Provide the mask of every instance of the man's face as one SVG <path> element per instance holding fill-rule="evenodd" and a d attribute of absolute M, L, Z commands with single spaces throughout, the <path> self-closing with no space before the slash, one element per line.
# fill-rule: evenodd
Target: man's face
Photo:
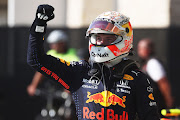
<path fill-rule="evenodd" d="M 141 57 L 143 59 L 148 59 L 149 56 L 151 51 L 150 50 L 148 45 L 146 41 L 140 41 L 138 44 L 138 49 L 137 50 L 139 57 Z"/>
<path fill-rule="evenodd" d="M 66 43 L 64 42 L 59 42 L 57 43 L 51 43 L 50 45 L 50 49 L 52 49 L 58 52 L 59 53 L 64 53 L 66 49 Z"/>
<path fill-rule="evenodd" d="M 106 34 L 97 34 L 96 39 L 96 43 L 97 45 L 101 45 L 105 46 L 110 45 L 117 39 L 117 36 L 116 35 Z"/>

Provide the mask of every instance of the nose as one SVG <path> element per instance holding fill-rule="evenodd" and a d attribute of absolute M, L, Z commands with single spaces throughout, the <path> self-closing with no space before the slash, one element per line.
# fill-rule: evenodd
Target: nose
<path fill-rule="evenodd" d="M 101 40 L 97 40 L 97 45 L 106 45 L 107 43 L 107 41 L 106 40 L 102 38 Z"/>
<path fill-rule="evenodd" d="M 103 39 L 99 40 L 97 40 L 97 45 L 102 45 L 103 43 Z"/>

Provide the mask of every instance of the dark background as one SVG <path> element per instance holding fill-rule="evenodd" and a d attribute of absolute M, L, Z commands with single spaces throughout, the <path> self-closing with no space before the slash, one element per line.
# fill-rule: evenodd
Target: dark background
<path fill-rule="evenodd" d="M 29 34 L 29 27 L 18 27 L 14 28 L 0 27 L 0 38 L 1 36 L 0 45 L 0 115 L 3 119 L 1 120 L 33 120 L 35 116 L 39 113 L 45 102 L 42 97 L 31 97 L 27 95 L 26 88 L 30 83 L 33 77 L 35 71 L 27 65 L 26 60 L 27 45 Z M 180 85 L 179 75 L 178 74 L 180 67 L 179 43 L 180 43 L 179 39 L 180 27 L 171 27 L 166 29 L 134 29 L 134 48 L 135 52 L 137 43 L 141 38 L 148 37 L 152 38 L 156 44 L 156 48 L 157 56 L 162 60 L 165 65 L 172 88 L 173 95 L 175 98 L 175 103 L 177 107 L 180 106 L 180 95 L 179 93 L 180 89 L 179 85 Z M 70 47 L 73 47 L 77 49 L 84 47 L 88 48 L 88 40 L 85 39 L 86 28 L 77 29 L 57 28 L 48 28 L 46 36 L 50 33 L 49 32 L 55 29 L 61 29 L 65 30 L 70 38 Z M 47 45 L 45 42 L 45 50 L 49 50 Z M 134 59 L 138 60 L 135 54 Z"/>

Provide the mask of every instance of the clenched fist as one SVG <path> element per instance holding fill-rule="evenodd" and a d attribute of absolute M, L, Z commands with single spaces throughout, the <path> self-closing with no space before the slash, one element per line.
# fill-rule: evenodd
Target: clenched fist
<path fill-rule="evenodd" d="M 37 9 L 36 16 L 36 20 L 39 22 L 41 22 L 45 24 L 46 22 L 53 19 L 54 17 L 54 12 L 53 14 L 54 8 L 51 6 L 46 4 L 44 5 L 39 5 Z"/>
<path fill-rule="evenodd" d="M 36 33 L 42 34 L 40 33 L 45 34 L 47 24 L 46 23 L 54 18 L 54 12 L 53 14 L 54 9 L 51 5 L 45 4 L 41 5 L 39 5 L 36 12 L 36 16 L 34 21 L 31 27 L 30 32 L 32 34 L 38 34 Z"/>

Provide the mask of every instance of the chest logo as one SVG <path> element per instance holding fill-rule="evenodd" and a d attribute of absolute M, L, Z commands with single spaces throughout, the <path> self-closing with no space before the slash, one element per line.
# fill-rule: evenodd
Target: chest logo
<path fill-rule="evenodd" d="M 98 103 L 103 106 L 106 107 L 110 106 L 111 105 L 116 105 L 116 104 L 124 108 L 127 106 L 123 103 L 126 101 L 126 96 L 124 96 L 121 98 L 115 94 L 114 94 L 109 91 L 104 91 L 102 92 L 91 95 L 91 93 L 89 92 L 87 92 L 87 96 L 88 100 L 86 100 L 86 103 L 94 102 L 94 103 L 98 104 Z"/>

